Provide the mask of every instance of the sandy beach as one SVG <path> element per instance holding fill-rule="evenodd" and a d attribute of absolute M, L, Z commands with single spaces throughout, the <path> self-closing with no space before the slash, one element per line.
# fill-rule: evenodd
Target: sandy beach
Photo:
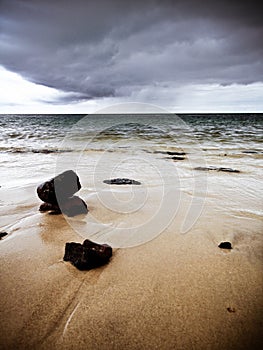
<path fill-rule="evenodd" d="M 186 117 L 187 125 L 172 116 L 131 116 L 123 125 L 123 116 L 84 117 L 75 125 L 76 117 L 66 116 L 3 117 L 2 131 L 0 201 L 1 231 L 8 234 L 0 240 L 1 267 L 0 272 L 0 348 L 4 350 L 21 349 L 63 350 L 76 349 L 129 349 L 134 350 L 149 349 L 212 349 L 262 349 L 263 284 L 262 155 L 260 134 L 262 119 L 258 116 L 251 117 L 249 124 L 244 116 Z M 39 212 L 40 201 L 36 191 L 37 186 L 57 174 L 70 168 L 78 174 L 82 187 L 77 193 L 88 205 L 89 213 L 72 217 Z M 113 256 L 107 265 L 88 271 L 80 271 L 68 262 L 63 261 L 66 242 L 82 242 L 86 239 L 113 246 Z M 104 180 L 118 177 L 138 180 L 142 185 L 108 185 Z M 234 249 L 228 250 L 218 248 L 221 241 L 229 241 Z M 17 135 L 10 139 L 10 133 Z"/>
<path fill-rule="evenodd" d="M 262 2 L 250 1 L 138 0 L 0 0 L 0 350 L 263 350 L 263 29 Z"/>
<path fill-rule="evenodd" d="M 27 188 L 27 194 L 31 193 L 32 206 L 22 205 L 23 211 L 15 214 L 15 209 L 10 210 L 7 216 L 11 222 L 16 218 L 14 226 L 9 224 L 8 235 L 0 241 L 1 267 L 1 288 L 0 292 L 1 316 L 1 349 L 190 349 L 259 349 L 262 344 L 262 313 L 263 309 L 262 278 L 262 221 L 256 216 L 234 215 L 234 209 L 226 211 L 219 210 L 225 203 L 218 200 L 216 206 L 212 194 L 208 192 L 203 213 L 190 231 L 182 235 L 179 230 L 184 210 L 191 197 L 184 195 L 181 200 L 181 206 L 171 225 L 156 238 L 144 244 L 132 248 L 114 249 L 113 257 L 108 265 L 89 271 L 79 271 L 69 263 L 63 261 L 65 242 L 83 242 L 82 238 L 69 224 L 62 215 L 42 214 L 38 212 L 39 201 L 33 186 Z M 96 208 L 97 217 L 104 215 L 96 195 L 86 199 L 90 209 L 89 217 Z M 217 244 L 225 240 L 230 240 L 234 248 L 230 251 L 219 249 Z"/>

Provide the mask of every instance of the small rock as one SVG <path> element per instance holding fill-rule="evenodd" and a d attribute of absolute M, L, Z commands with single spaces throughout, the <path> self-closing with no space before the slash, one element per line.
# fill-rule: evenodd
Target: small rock
<path fill-rule="evenodd" d="M 247 154 L 255 154 L 260 153 L 258 151 L 250 150 L 244 150 L 246 151 L 242 151 L 242 153 Z"/>
<path fill-rule="evenodd" d="M 231 307 L 227 307 L 227 311 L 231 313 L 235 313 L 236 311 L 236 309 Z"/>
<path fill-rule="evenodd" d="M 240 171 L 235 169 L 229 168 L 221 167 L 217 170 L 219 171 L 226 172 L 236 173 L 240 173 Z"/>
<path fill-rule="evenodd" d="M 117 179 L 104 180 L 103 182 L 107 184 L 120 185 L 140 185 L 142 184 L 138 181 L 126 178 L 115 178 Z"/>
<path fill-rule="evenodd" d="M 42 203 L 39 208 L 40 213 L 41 212 L 52 211 L 61 212 L 58 205 L 56 204 L 46 203 Z"/>
<path fill-rule="evenodd" d="M 207 171 L 213 170 L 217 170 L 217 168 L 212 166 L 206 167 L 200 167 L 202 166 L 194 168 L 194 170 Z"/>
<path fill-rule="evenodd" d="M 7 235 L 9 234 L 6 232 L 0 232 L 0 239 L 1 239 Z"/>
<path fill-rule="evenodd" d="M 56 153 L 56 150 L 44 149 L 32 149 L 32 153 L 38 153 L 45 154 Z"/>
<path fill-rule="evenodd" d="M 65 252 L 63 260 L 71 262 L 74 266 L 80 270 L 89 270 L 98 267 L 102 266 L 108 262 L 112 255 L 112 249 L 109 245 L 105 244 L 99 244 L 91 241 L 87 239 L 82 244 L 73 242 L 67 243 L 65 247 Z"/>
<path fill-rule="evenodd" d="M 167 151 L 153 151 L 153 154 L 167 154 Z M 151 153 L 150 151 L 149 153 Z"/>
<path fill-rule="evenodd" d="M 187 154 L 184 152 L 177 152 L 179 151 L 176 152 L 170 151 L 165 152 L 169 155 L 176 156 L 183 156 Z"/>
<path fill-rule="evenodd" d="M 193 169 L 195 170 L 206 171 L 210 171 L 227 172 L 236 173 L 240 173 L 240 171 L 235 169 L 222 167 L 218 168 L 219 167 L 210 166 L 208 167 L 197 167 Z"/>
<path fill-rule="evenodd" d="M 183 160 L 186 158 L 184 157 L 178 156 L 174 156 L 168 159 L 177 160 Z"/>
<path fill-rule="evenodd" d="M 224 249 L 232 249 L 232 247 L 231 243 L 226 241 L 227 242 L 221 242 L 218 246 L 219 248 Z"/>

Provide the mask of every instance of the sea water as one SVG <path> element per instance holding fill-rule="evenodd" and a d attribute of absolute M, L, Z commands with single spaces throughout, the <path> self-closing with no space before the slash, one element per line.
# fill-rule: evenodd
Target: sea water
<path fill-rule="evenodd" d="M 263 120 L 263 114 L 237 114 L 175 115 L 120 115 L 0 115 L 0 161 L 2 177 L 1 186 L 9 184 L 15 186 L 25 182 L 30 182 L 30 178 L 41 177 L 44 171 L 51 171 L 58 154 L 74 152 L 109 152 L 122 153 L 130 154 L 136 152 L 142 154 L 147 152 L 158 158 L 162 154 L 157 152 L 175 151 L 189 153 L 199 153 L 209 165 L 216 165 L 233 166 L 244 172 L 249 172 L 251 176 L 260 175 L 262 170 Z"/>
<path fill-rule="evenodd" d="M 131 230 L 135 233 L 137 227 L 142 227 L 148 240 L 146 223 L 154 218 L 157 234 L 166 226 L 179 209 L 182 196 L 188 196 L 191 201 L 186 219 L 180 231 L 185 232 L 191 228 L 202 214 L 205 201 L 215 208 L 215 212 L 223 212 L 231 217 L 246 218 L 257 220 L 257 227 L 262 227 L 263 173 L 262 169 L 263 149 L 263 114 L 187 114 L 182 115 L 168 114 L 97 114 L 95 115 L 0 115 L 0 122 L 0 195 L 0 214 L 7 217 L 2 222 L 2 228 L 9 228 L 19 216 L 28 215 L 34 212 L 39 204 L 35 189 L 38 184 L 65 170 L 72 169 L 78 173 L 82 184 L 81 197 L 94 206 L 93 215 L 91 209 L 89 218 L 93 216 L 96 234 L 98 221 L 105 229 L 105 236 L 114 228 Z M 108 186 L 102 180 L 119 177 L 135 179 L 141 182 L 142 186 Z M 229 168 L 239 172 L 222 172 L 219 168 Z M 134 245 L 144 242 L 134 240 L 128 244 Z M 96 206 L 103 208 L 96 217 Z M 107 238 L 115 244 L 115 240 L 109 233 Z M 213 167 L 214 170 L 197 170 L 202 169 Z M 175 206 L 170 212 L 171 202 Z M 74 224 L 79 231 L 78 221 Z M 85 230 L 79 233 L 85 237 Z M 114 237 L 118 240 L 118 231 Z"/>

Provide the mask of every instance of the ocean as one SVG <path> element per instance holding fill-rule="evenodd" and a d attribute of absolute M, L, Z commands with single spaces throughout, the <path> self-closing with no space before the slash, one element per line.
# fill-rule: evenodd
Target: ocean
<path fill-rule="evenodd" d="M 82 186 L 80 195 L 90 206 L 90 212 L 86 219 L 79 220 L 66 218 L 83 237 L 102 237 L 118 247 L 134 246 L 147 242 L 161 233 L 178 213 L 183 202 L 185 210 L 179 232 L 186 233 L 192 229 L 201 216 L 206 205 L 214 209 L 209 216 L 224 214 L 223 228 L 230 226 L 233 232 L 236 220 L 229 221 L 225 218 L 255 220 L 257 229 L 262 226 L 263 173 L 262 169 L 263 149 L 263 114 L 113 114 L 93 115 L 0 115 L 0 163 L 1 169 L 0 194 L 0 212 L 2 219 L 1 230 L 11 230 L 16 222 L 35 213 L 40 202 L 35 193 L 36 186 L 42 182 L 65 170 L 72 169 L 79 175 Z M 109 186 L 102 181 L 113 178 L 130 178 L 141 182 L 142 186 Z M 92 220 L 94 227 L 88 234 L 85 224 Z M 127 230 L 127 234 L 120 237 L 120 230 Z M 103 210 L 96 214 L 98 204 Z"/>

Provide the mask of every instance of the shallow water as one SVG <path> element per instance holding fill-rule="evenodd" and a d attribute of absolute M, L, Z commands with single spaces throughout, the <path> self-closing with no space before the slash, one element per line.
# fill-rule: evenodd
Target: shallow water
<path fill-rule="evenodd" d="M 186 232 L 194 227 L 196 221 L 202 217 L 205 205 L 209 205 L 212 211 L 208 215 L 210 221 L 216 213 L 222 218 L 221 222 L 222 228 L 229 217 L 228 230 L 233 232 L 238 219 L 252 220 L 259 232 L 262 227 L 263 191 L 262 150 L 263 115 L 164 115 L 92 115 L 88 116 L 72 115 L 1 115 L 0 120 L 0 151 L 1 183 L 0 214 L 5 217 L 2 222 L 2 230 L 10 228 L 21 217 L 29 215 L 36 211 L 39 204 L 35 189 L 38 184 L 67 169 L 74 169 L 80 177 L 82 185 L 80 195 L 89 205 L 91 210 L 86 218 L 68 220 L 83 238 L 91 234 L 96 236 L 97 232 L 115 246 L 140 244 L 161 232 L 184 205 L 179 233 Z M 142 182 L 142 186 L 111 186 L 104 184 L 103 180 L 118 177 L 131 178 Z M 238 173 L 194 170 L 199 166 L 205 167 L 209 166 L 230 168 L 241 171 Z M 184 153 L 184 160 L 174 160 L 166 151 Z M 127 230 L 127 237 L 120 243 L 119 230 Z M 149 236 L 147 231 L 154 231 Z"/>

